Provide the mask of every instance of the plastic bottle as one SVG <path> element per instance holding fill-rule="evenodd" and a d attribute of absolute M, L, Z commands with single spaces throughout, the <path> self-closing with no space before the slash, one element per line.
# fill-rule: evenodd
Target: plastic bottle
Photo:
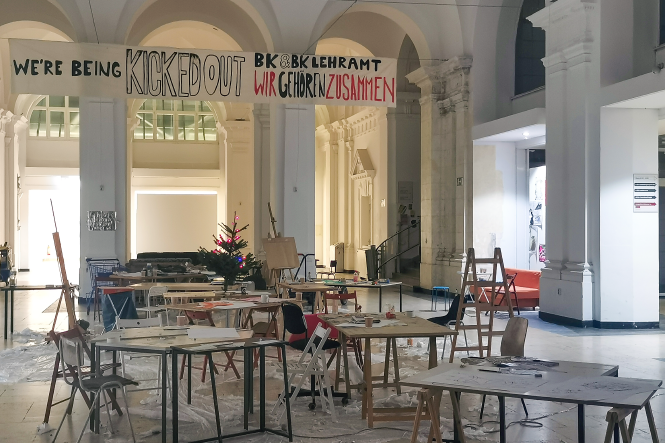
<path fill-rule="evenodd" d="M 147 276 L 152 277 L 153 275 L 153 269 L 151 263 L 148 263 L 147 266 L 147 270 L 146 272 Z"/>
<path fill-rule="evenodd" d="M 359 282 L 359 274 L 356 270 L 353 275 L 353 282 Z"/>

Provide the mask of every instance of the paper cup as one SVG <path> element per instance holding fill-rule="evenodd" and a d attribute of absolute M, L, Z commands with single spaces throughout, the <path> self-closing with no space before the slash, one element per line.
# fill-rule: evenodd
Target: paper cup
<path fill-rule="evenodd" d="M 269 301 L 269 295 L 267 294 L 262 294 L 260 299 L 261 303 L 268 303 Z"/>
<path fill-rule="evenodd" d="M 186 326 L 187 324 L 187 317 L 185 316 L 177 316 L 177 326 Z"/>
<path fill-rule="evenodd" d="M 409 318 L 415 317 L 415 312 L 413 311 L 406 311 L 406 313 L 407 317 L 411 317 Z"/>
<path fill-rule="evenodd" d="M 373 326 L 373 317 L 365 317 L 365 327 L 369 327 L 368 328 Z"/>
<path fill-rule="evenodd" d="M 300 292 L 296 292 L 296 300 L 301 301 L 302 301 L 303 297 L 302 299 L 302 293 Z"/>

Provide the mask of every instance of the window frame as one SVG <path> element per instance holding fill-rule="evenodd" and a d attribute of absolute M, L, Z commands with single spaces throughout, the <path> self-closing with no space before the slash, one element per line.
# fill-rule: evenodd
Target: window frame
<path fill-rule="evenodd" d="M 64 96 L 65 102 L 64 107 L 50 105 L 50 95 L 41 95 L 34 103 L 30 111 L 28 118 L 28 138 L 33 139 L 73 140 L 78 140 L 80 137 L 80 120 L 78 125 L 79 131 L 77 136 L 71 136 L 71 113 L 75 112 L 79 114 L 80 119 L 80 107 L 70 107 L 70 96 Z M 55 136 L 51 135 L 51 112 L 64 112 L 64 135 L 60 136 Z M 35 135 L 31 135 L 32 116 L 35 111 L 44 111 L 46 116 L 45 125 L 45 135 L 39 135 L 39 129 Z M 38 104 L 45 100 L 44 107 Z"/>
<path fill-rule="evenodd" d="M 134 116 L 139 119 L 139 125 L 132 130 L 132 140 L 142 142 L 192 143 L 201 143 L 208 144 L 217 143 L 219 139 L 216 127 L 218 120 L 213 107 L 210 102 L 199 100 L 172 100 L 146 99 L 141 103 Z M 163 138 L 158 138 L 159 129 L 158 118 L 161 115 L 169 115 L 173 117 L 173 138 L 169 139 Z M 194 123 L 193 129 L 194 139 L 186 139 L 186 131 L 187 127 L 183 126 L 183 138 L 180 138 L 180 128 L 181 116 L 188 116 L 193 117 Z M 205 126 L 200 126 L 203 117 L 208 117 L 212 117 L 215 124 L 215 136 L 214 140 L 205 140 Z M 146 121 L 138 115 L 147 113 L 152 114 L 152 138 L 144 137 L 147 132 L 145 126 L 141 122 Z M 136 138 L 137 133 L 136 129 L 140 126 L 144 127 L 143 134 L 143 138 Z M 185 110 L 184 102 L 195 103 L 194 110 Z M 201 103 L 205 103 L 210 111 L 201 110 Z M 163 109 L 166 102 L 171 104 L 170 109 Z M 158 109 L 158 102 L 162 102 L 162 109 Z M 203 135 L 203 139 L 199 138 L 200 130 Z M 151 104 L 151 109 L 146 106 L 147 102 Z M 182 106 L 178 106 L 179 102 L 183 102 Z"/>

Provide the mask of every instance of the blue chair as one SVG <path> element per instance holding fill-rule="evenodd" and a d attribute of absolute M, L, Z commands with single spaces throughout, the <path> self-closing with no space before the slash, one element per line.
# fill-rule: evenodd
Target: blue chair
<path fill-rule="evenodd" d="M 443 291 L 444 295 L 444 308 L 448 308 L 449 295 L 450 291 L 449 287 L 445 286 L 435 286 L 432 290 L 431 310 L 436 311 L 438 296 L 439 291 Z"/>

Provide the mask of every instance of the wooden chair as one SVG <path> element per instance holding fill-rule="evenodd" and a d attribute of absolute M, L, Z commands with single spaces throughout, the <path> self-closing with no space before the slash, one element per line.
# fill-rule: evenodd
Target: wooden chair
<path fill-rule="evenodd" d="M 212 328 L 216 326 L 209 311 L 184 311 L 185 315 L 189 319 L 189 324 L 195 324 L 199 321 L 207 321 Z M 231 368 L 238 379 L 242 379 L 233 361 L 232 356 L 228 351 L 223 351 L 227 358 L 228 362 L 225 367 L 226 369 Z M 203 365 L 200 367 L 192 366 L 192 368 L 202 370 L 201 382 L 205 382 L 207 368 L 208 366 L 208 358 L 205 354 L 203 361 Z M 181 364 L 181 368 L 179 378 L 181 381 L 183 379 L 186 362 L 186 355 L 183 355 Z M 216 363 L 212 366 L 215 371 L 215 374 L 220 374 L 216 367 L 224 365 L 220 363 Z"/>
<path fill-rule="evenodd" d="M 65 366 L 65 371 L 62 370 L 60 352 L 56 355 L 46 407 L 44 419 L 44 423 L 48 423 L 52 407 L 71 400 L 76 391 L 73 387 L 69 397 L 53 404 L 53 399 L 57 380 L 66 376 L 77 378 L 78 376 L 77 368 L 69 366 Z M 59 349 L 61 337 L 80 340 L 82 344 L 82 348 L 89 360 L 91 360 L 91 352 L 82 334 L 80 327 L 76 326 L 75 328 L 59 333 L 52 331 L 48 332 L 48 337 Z M 100 370 L 102 374 L 107 370 L 120 367 L 121 363 L 100 364 Z M 113 394 L 111 394 L 111 403 L 120 416 L 122 412 Z M 92 404 L 86 392 L 78 390 L 89 408 Z M 89 374 L 92 369 L 87 365 L 80 368 L 81 374 Z M 67 409 L 66 413 L 70 415 L 72 411 L 71 402 Z"/>
<path fill-rule="evenodd" d="M 324 294 L 324 313 L 328 315 L 328 301 L 334 300 L 341 303 L 341 300 L 353 300 L 355 304 L 355 313 L 361 312 L 362 306 L 358 304 L 357 296 L 357 292 L 343 293 L 338 293 L 328 292 Z M 353 350 L 356 361 L 361 369 L 363 368 L 362 340 L 349 338 L 347 341 L 347 346 Z M 331 326 L 332 330 L 330 339 L 338 340 L 338 332 L 335 328 Z M 338 369 L 338 376 L 339 374 L 339 358 L 337 363 Z M 338 380 L 336 380 L 336 389 L 338 389 Z"/>
<path fill-rule="evenodd" d="M 519 316 L 520 312 L 518 296 L 515 287 L 515 280 L 517 276 L 517 273 L 513 274 L 508 274 L 506 275 L 508 282 L 507 286 L 508 288 L 509 296 L 514 296 L 515 302 L 515 306 Z M 505 302 L 506 293 L 505 293 L 504 286 L 500 286 L 496 293 L 496 299 L 495 304 L 500 305 Z M 501 298 L 498 298 L 500 294 Z"/>
<path fill-rule="evenodd" d="M 524 356 L 524 350 L 525 342 L 528 326 L 528 321 L 526 318 L 518 317 L 513 317 L 508 322 L 501 341 L 501 356 Z M 480 413 L 480 419 L 482 419 L 486 395 L 483 395 L 483 398 Z M 528 411 L 524 399 L 520 399 L 527 418 L 528 416 Z"/>

